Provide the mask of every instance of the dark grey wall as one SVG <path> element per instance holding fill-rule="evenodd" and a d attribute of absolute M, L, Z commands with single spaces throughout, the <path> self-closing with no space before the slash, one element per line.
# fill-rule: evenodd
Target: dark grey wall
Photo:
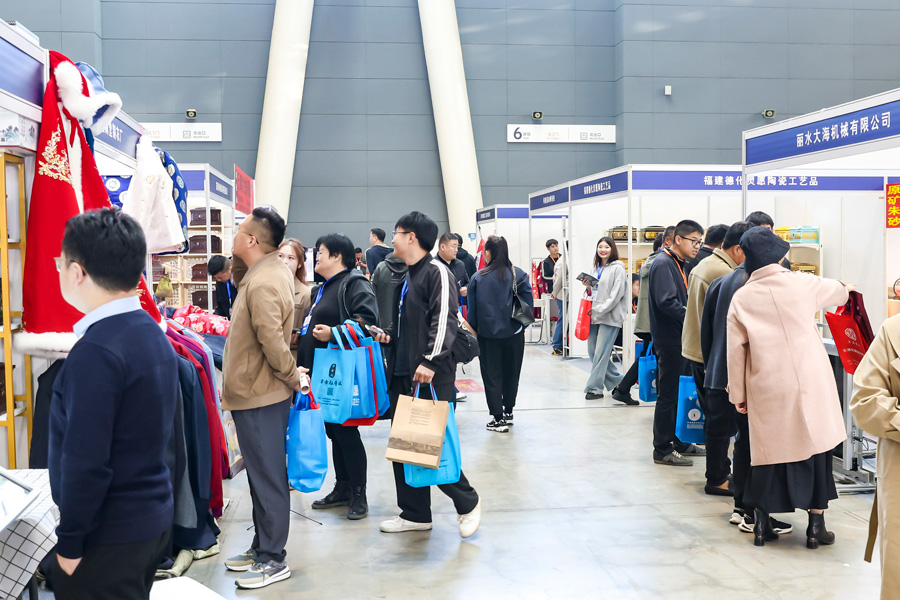
<path fill-rule="evenodd" d="M 759 112 L 774 107 L 780 119 L 900 86 L 900 4 L 887 0 L 456 0 L 483 193 L 485 203 L 524 202 L 530 191 L 629 162 L 739 162 L 740 131 L 766 123 Z M 362 246 L 372 225 L 390 230 L 398 214 L 413 209 L 425 210 L 446 226 L 444 198 L 416 0 L 316 0 L 290 211 L 290 231 L 305 241 L 329 230 L 343 230 Z M 0 0 L 0 17 L 19 20 L 41 36 L 43 45 L 96 65 L 105 76 L 109 88 L 122 94 L 127 112 L 144 121 L 181 121 L 186 108 L 198 108 L 201 121 L 222 121 L 223 143 L 165 144 L 181 162 L 209 162 L 229 174 L 234 163 L 254 173 L 274 0 Z M 544 123 L 616 123 L 619 139 L 615 145 L 506 144 L 506 123 L 529 122 L 533 109 L 545 111 Z M 663 96 L 664 85 L 673 85 L 673 96 Z"/>

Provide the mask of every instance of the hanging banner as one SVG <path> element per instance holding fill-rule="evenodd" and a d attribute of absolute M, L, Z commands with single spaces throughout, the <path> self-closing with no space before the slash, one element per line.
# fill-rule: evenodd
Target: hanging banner
<path fill-rule="evenodd" d="M 254 190 L 254 180 L 245 173 L 236 165 L 234 165 L 235 203 L 235 210 L 248 216 L 252 211 L 255 203 Z"/>
<path fill-rule="evenodd" d="M 900 228 L 900 184 L 891 183 L 886 186 L 886 228 Z"/>

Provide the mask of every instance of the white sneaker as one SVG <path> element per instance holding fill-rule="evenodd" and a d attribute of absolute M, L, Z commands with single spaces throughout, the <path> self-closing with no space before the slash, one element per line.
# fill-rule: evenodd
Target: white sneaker
<path fill-rule="evenodd" d="M 391 519 L 384 521 L 380 524 L 381 531 L 387 533 L 397 533 L 409 531 L 426 531 L 432 529 L 432 523 L 420 523 L 409 521 L 398 516 Z"/>
<path fill-rule="evenodd" d="M 476 506 L 470 513 L 458 516 L 460 533 L 461 537 L 465 539 L 470 537 L 476 533 L 480 526 L 481 520 L 481 503 L 480 498 Z"/>
<path fill-rule="evenodd" d="M 456 399 L 457 401 L 466 399 L 467 398 L 467 394 L 463 393 L 459 392 L 461 393 L 457 393 Z"/>

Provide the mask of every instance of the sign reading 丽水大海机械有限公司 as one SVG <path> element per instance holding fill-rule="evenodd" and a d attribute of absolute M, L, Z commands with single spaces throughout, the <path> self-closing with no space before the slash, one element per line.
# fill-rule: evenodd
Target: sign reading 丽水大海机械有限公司
<path fill-rule="evenodd" d="M 546 125 L 524 124 L 507 124 L 507 142 L 512 143 L 616 143 L 616 125 Z"/>

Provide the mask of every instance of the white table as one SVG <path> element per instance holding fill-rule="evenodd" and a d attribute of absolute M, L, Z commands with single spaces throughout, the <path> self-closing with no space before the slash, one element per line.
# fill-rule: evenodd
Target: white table
<path fill-rule="evenodd" d="M 40 562 L 55 546 L 57 542 L 55 531 L 59 521 L 59 512 L 51 497 L 49 474 L 48 470 L 39 469 L 11 470 L 13 475 L 27 483 L 40 492 L 40 496 L 11 524 L 0 532 L 0 598 L 17 598 L 25 589 L 37 569 Z"/>

